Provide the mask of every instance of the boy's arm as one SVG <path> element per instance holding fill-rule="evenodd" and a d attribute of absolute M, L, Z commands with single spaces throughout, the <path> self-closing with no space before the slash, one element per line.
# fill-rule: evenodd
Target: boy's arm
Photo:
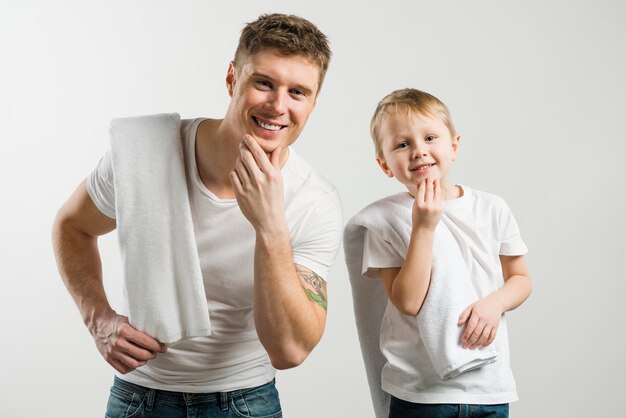
<path fill-rule="evenodd" d="M 472 349 L 485 347 L 492 343 L 495 338 L 501 317 L 503 313 L 514 309 L 521 305 L 530 295 L 532 286 L 530 277 L 524 256 L 507 256 L 501 255 L 500 257 L 504 279 L 504 286 L 468 307 L 460 316 L 459 325 L 467 324 L 466 329 L 461 339 L 463 347 Z"/>
<path fill-rule="evenodd" d="M 423 303 L 430 283 L 432 259 L 432 254 L 434 231 L 428 230 L 413 230 L 405 260 L 401 268 L 379 268 L 379 273 L 389 299 L 400 312 L 405 315 L 417 315 Z"/>
<path fill-rule="evenodd" d="M 379 273 L 389 299 L 400 312 L 406 315 L 417 315 L 422 306 L 430 283 L 432 262 L 432 253 L 435 230 L 442 213 L 442 202 L 438 180 L 425 179 L 418 187 L 413 210 L 412 229 L 409 246 L 402 268 L 380 268 Z"/>

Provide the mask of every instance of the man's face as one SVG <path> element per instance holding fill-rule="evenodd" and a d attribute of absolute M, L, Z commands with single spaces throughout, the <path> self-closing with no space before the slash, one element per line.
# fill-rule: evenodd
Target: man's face
<path fill-rule="evenodd" d="M 253 136 L 264 151 L 270 153 L 277 148 L 283 149 L 295 142 L 306 123 L 315 105 L 319 84 L 320 71 L 317 65 L 310 62 L 303 56 L 285 56 L 272 49 L 267 49 L 259 52 L 246 60 L 238 71 L 230 64 L 226 80 L 229 93 L 232 99 L 227 113 L 235 123 L 235 128 L 242 137 L 247 133 Z"/>
<path fill-rule="evenodd" d="M 448 173 L 450 168 L 457 155 L 458 144 L 460 137 L 451 135 L 449 129 L 439 117 L 429 117 L 401 112 L 395 112 L 388 115 L 381 125 L 380 133 L 381 147 L 383 157 L 378 159 L 379 164 L 389 177 L 394 177 L 407 187 L 410 193 L 415 196 L 417 185 L 428 177 L 434 179 L 438 179 L 444 187 L 449 186 Z"/>

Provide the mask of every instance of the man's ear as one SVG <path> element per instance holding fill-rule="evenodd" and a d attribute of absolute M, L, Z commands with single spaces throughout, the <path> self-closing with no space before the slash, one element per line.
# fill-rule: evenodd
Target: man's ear
<path fill-rule="evenodd" d="M 458 147 L 461 137 L 460 135 L 455 135 L 452 139 L 452 145 L 451 143 L 452 149 L 452 160 L 455 161 L 457 157 Z"/>
<path fill-rule="evenodd" d="M 387 164 L 382 158 L 378 157 L 377 156 L 376 160 L 378 164 L 386 175 L 391 178 L 394 177 L 393 173 L 390 169 Z"/>
<path fill-rule="evenodd" d="M 233 63 L 232 60 L 229 64 L 227 73 L 226 78 L 226 83 L 228 91 L 229 96 L 232 97 L 233 95 L 235 85 L 236 81 L 236 70 Z"/>

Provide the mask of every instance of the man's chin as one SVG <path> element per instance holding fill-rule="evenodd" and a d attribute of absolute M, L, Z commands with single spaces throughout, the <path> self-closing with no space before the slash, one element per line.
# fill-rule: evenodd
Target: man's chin
<path fill-rule="evenodd" d="M 279 145 L 278 141 L 274 140 L 271 140 L 260 138 L 254 135 L 251 135 L 256 142 L 266 154 L 270 155 Z"/>

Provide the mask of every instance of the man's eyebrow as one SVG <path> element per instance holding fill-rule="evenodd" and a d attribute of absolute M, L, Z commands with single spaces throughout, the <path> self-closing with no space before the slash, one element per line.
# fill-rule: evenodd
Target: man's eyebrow
<path fill-rule="evenodd" d="M 255 78 L 261 78 L 266 79 L 274 83 L 277 81 L 276 79 L 263 72 L 259 71 L 256 71 L 252 73 L 251 72 L 250 77 Z M 314 88 L 308 87 L 299 83 L 295 83 L 292 87 L 289 88 L 294 88 L 303 91 L 306 95 L 310 95 L 314 92 Z"/>

